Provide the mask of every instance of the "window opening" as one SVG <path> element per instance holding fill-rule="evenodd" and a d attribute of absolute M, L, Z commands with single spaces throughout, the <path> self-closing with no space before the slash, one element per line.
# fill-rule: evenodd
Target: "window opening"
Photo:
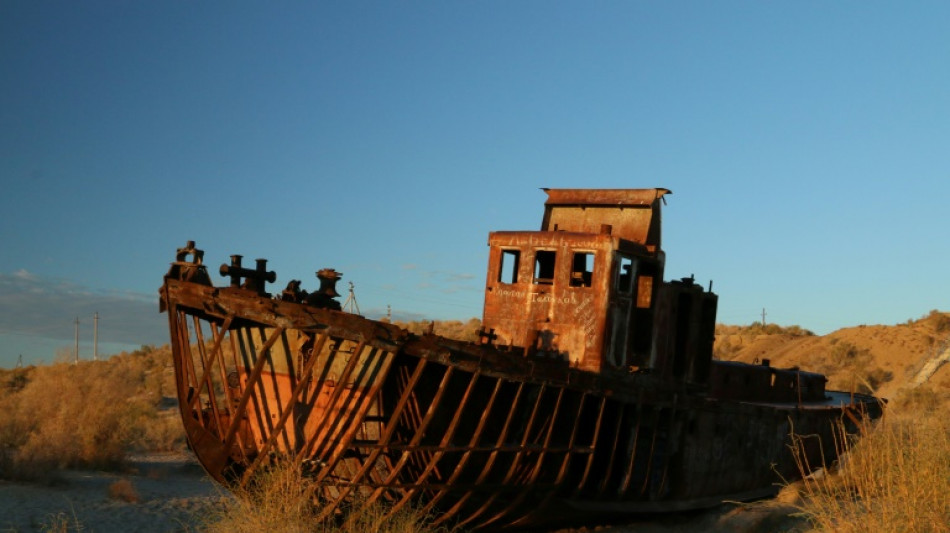
<path fill-rule="evenodd" d="M 499 267 L 499 277 L 498 281 L 502 283 L 513 284 L 518 283 L 518 272 L 520 261 L 520 250 L 502 250 L 501 261 Z"/>
<path fill-rule="evenodd" d="M 592 287 L 592 277 L 594 266 L 594 253 L 590 252 L 575 252 L 573 255 L 571 276 L 570 281 L 570 286 L 575 287 Z"/>
<path fill-rule="evenodd" d="M 556 251 L 538 250 L 535 253 L 534 284 L 552 284 L 554 276 Z"/>
<path fill-rule="evenodd" d="M 632 258 L 624 256 L 620 256 L 619 268 L 617 273 L 616 288 L 617 291 L 630 294 L 633 286 L 632 281 L 634 274 L 635 266 L 634 261 Z"/>
<path fill-rule="evenodd" d="M 635 363 L 642 367 L 647 364 L 651 357 L 651 349 L 653 341 L 653 298 L 654 286 L 659 274 L 658 265 L 651 260 L 634 260 L 632 276 L 631 280 L 632 290 L 636 290 L 636 295 L 632 298 L 634 307 L 632 314 L 631 327 L 631 349 Z"/>

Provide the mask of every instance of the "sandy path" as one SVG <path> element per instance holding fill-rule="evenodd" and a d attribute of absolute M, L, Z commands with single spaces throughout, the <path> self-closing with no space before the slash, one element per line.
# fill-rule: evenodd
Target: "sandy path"
<path fill-rule="evenodd" d="M 160 533 L 173 532 L 197 532 L 210 510 L 219 509 L 221 500 L 228 497 L 227 492 L 212 481 L 190 455 L 165 455 L 154 454 L 132 458 L 132 472 L 126 474 L 82 471 L 66 471 L 61 474 L 62 481 L 52 486 L 35 484 L 0 482 L 0 532 L 63 531 L 77 531 L 96 533 L 125 532 Z M 649 517 L 619 525 L 593 524 L 586 527 L 559 530 L 553 533 L 672 533 L 705 532 L 730 533 L 800 532 L 806 529 L 804 521 L 788 516 L 795 509 L 779 500 L 742 506 L 726 505 L 708 511 Z M 136 497 L 131 502 L 110 494 L 110 486 L 123 479 L 130 483 Z"/>
<path fill-rule="evenodd" d="M 224 496 L 225 492 L 210 480 L 194 460 L 184 455 L 150 455 L 133 458 L 131 474 L 78 471 L 64 471 L 60 481 L 51 486 L 18 483 L 0 482 L 0 532 L 21 532 L 50 530 L 54 524 L 68 523 L 69 531 L 76 531 L 78 522 L 83 532 L 155 532 L 196 531 L 195 525 Z M 121 480 L 128 480 L 133 490 L 123 492 L 135 496 L 132 502 L 110 495 L 110 486 Z"/>

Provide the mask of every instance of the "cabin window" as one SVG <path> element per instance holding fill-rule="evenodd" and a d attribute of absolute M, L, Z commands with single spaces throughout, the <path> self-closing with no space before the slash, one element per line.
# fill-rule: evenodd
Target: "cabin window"
<path fill-rule="evenodd" d="M 518 280 L 518 273 L 520 261 L 520 250 L 502 250 L 499 268 L 499 282 L 509 284 L 515 284 Z"/>
<path fill-rule="evenodd" d="M 633 285 L 632 281 L 633 279 L 635 267 L 635 263 L 632 258 L 624 256 L 619 256 L 620 260 L 617 273 L 616 286 L 616 291 L 628 294 L 631 293 Z"/>
<path fill-rule="evenodd" d="M 547 250 L 537 250 L 535 253 L 534 280 L 534 284 L 552 284 L 554 276 L 556 252 Z"/>
<path fill-rule="evenodd" d="M 590 252 L 575 252 L 573 255 L 572 268 L 570 282 L 570 286 L 575 287 L 591 287 L 592 283 L 592 277 L 594 266 L 594 253 Z"/>

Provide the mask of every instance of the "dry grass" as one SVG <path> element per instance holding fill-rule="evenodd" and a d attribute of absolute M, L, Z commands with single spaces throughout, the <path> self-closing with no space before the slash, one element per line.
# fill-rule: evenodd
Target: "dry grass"
<path fill-rule="evenodd" d="M 450 529 L 431 525 L 430 518 L 412 510 L 402 510 L 393 514 L 382 504 L 372 505 L 357 512 L 344 513 L 345 516 L 320 520 L 319 509 L 314 505 L 318 492 L 318 485 L 302 474 L 299 465 L 289 461 L 272 467 L 255 476 L 246 488 L 233 490 L 235 498 L 211 515 L 202 530 L 208 533 L 256 533 L 260 531 L 279 531 L 287 533 L 321 532 L 330 533 L 449 533 Z"/>
<path fill-rule="evenodd" d="M 865 420 L 861 428 L 863 435 L 860 439 L 839 429 L 834 445 L 840 457 L 839 465 L 833 474 L 805 478 L 801 510 L 816 530 L 840 532 L 950 532 L 950 422 L 945 415 L 948 411 L 945 404 L 943 409 L 926 412 L 915 411 L 895 412 L 891 408 L 882 420 L 873 425 Z M 854 444 L 850 452 L 845 449 Z"/>
<path fill-rule="evenodd" d="M 716 324 L 714 333 L 718 336 L 725 335 L 778 335 L 801 336 L 815 336 L 814 332 L 801 327 L 797 325 L 783 326 L 772 323 L 764 323 L 756 321 L 747 326 L 737 325 Z"/>
<path fill-rule="evenodd" d="M 74 515 L 70 516 L 63 512 L 49 515 L 43 522 L 40 529 L 43 533 L 59 533 L 80 532 L 85 530 L 84 526 Z"/>

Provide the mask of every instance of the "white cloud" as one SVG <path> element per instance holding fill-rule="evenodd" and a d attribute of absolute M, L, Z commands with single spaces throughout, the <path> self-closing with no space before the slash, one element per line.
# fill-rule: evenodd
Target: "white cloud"
<path fill-rule="evenodd" d="M 21 280 L 28 281 L 36 281 L 39 279 L 35 275 L 24 269 L 19 269 L 13 273 L 13 277 Z"/>
<path fill-rule="evenodd" d="M 67 340 L 74 338 L 76 317 L 80 319 L 80 328 L 91 328 L 94 314 L 99 314 L 99 341 L 110 342 L 136 344 L 163 344 L 168 342 L 168 334 L 165 328 L 166 322 L 158 312 L 157 295 L 147 295 L 122 291 L 90 289 L 65 279 L 43 278 L 21 269 L 11 274 L 0 273 L 0 332 L 37 336 L 50 339 Z"/>

